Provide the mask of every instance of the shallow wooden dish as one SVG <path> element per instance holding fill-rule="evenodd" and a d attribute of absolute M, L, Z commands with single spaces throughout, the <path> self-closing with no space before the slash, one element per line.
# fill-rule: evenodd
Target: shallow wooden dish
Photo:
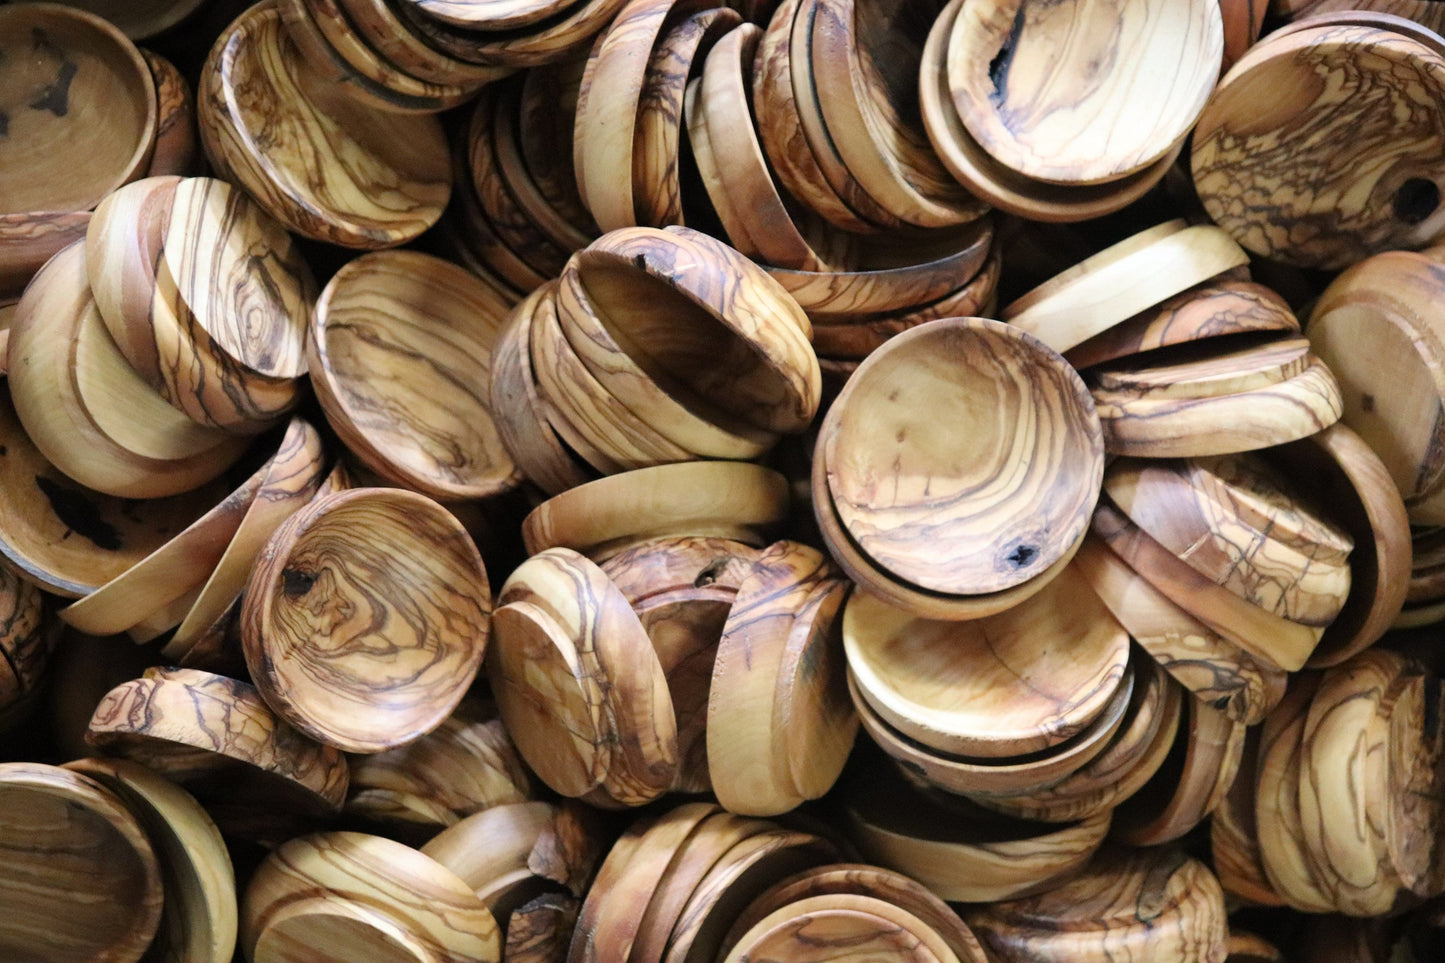
<path fill-rule="evenodd" d="M 52 463 L 84 485 L 107 494 L 135 498 L 164 497 L 193 489 L 217 477 L 243 454 L 248 442 L 194 424 L 152 391 L 128 365 L 105 330 L 87 283 L 85 246 L 77 241 L 46 264 L 18 305 L 8 344 L 9 384 L 16 413 L 34 441 Z"/>
<path fill-rule="evenodd" d="M 522 521 L 522 536 L 528 551 L 534 553 L 560 545 L 598 557 L 614 554 L 628 544 L 666 535 L 719 535 L 758 545 L 764 541 L 760 533 L 779 525 L 787 515 L 788 489 L 786 479 L 776 472 L 753 464 L 736 462 L 696 462 L 652 467 L 599 479 L 556 496 L 538 506 Z M 630 506 L 646 503 L 650 508 L 645 518 L 639 518 Z"/>
<path fill-rule="evenodd" d="M 91 215 L 88 211 L 74 212 L 33 212 L 0 214 L 0 300 L 17 301 L 32 276 L 59 250 L 84 237 Z"/>
<path fill-rule="evenodd" d="M 521 479 L 500 440 L 489 408 L 491 352 L 510 308 L 509 299 L 474 276 L 449 262 L 412 252 L 376 252 L 349 262 L 329 281 L 318 302 L 308 350 L 314 385 L 329 419 L 350 448 L 377 473 L 438 499 L 483 498 L 513 488 Z"/>
<path fill-rule="evenodd" d="M 146 767 L 121 759 L 85 758 L 68 763 L 64 768 L 81 774 L 108 788 L 135 816 L 158 851 L 165 902 L 155 946 L 179 958 L 200 963 L 232 963 L 237 935 L 237 899 L 234 869 L 221 834 L 203 808 L 186 791 Z"/>
<path fill-rule="evenodd" d="M 450 963 L 499 958 L 501 936 L 494 916 L 465 882 L 431 858 L 393 840 L 352 832 L 327 832 L 292 839 L 263 861 L 247 888 L 241 909 L 240 946 L 250 959 L 297 960 L 315 952 L 317 939 L 324 939 L 327 952 L 343 958 L 383 958 L 401 961 Z"/>
<path fill-rule="evenodd" d="M 310 816 L 329 816 L 339 812 L 347 790 L 348 774 L 345 757 L 339 750 L 315 742 L 296 731 L 269 708 L 252 685 L 198 670 L 151 668 L 140 678 L 125 682 L 106 693 L 94 710 L 86 740 L 92 745 L 144 764 L 192 790 L 214 808 L 218 796 L 233 805 L 270 806 Z"/>
<path fill-rule="evenodd" d="M 1235 781 L 1211 817 L 1210 844 L 1212 863 L 1222 886 L 1228 895 L 1262 906 L 1280 906 L 1284 903 L 1272 889 L 1260 860 L 1255 808 L 1262 726 L 1248 731 L 1240 769 Z"/>
<path fill-rule="evenodd" d="M 126 961 L 138 959 L 152 940 L 161 917 L 163 896 L 160 869 L 150 841 L 137 819 L 115 795 L 86 776 L 50 765 L 15 762 L 0 764 L 0 846 L 8 869 L 0 886 L 8 912 L 0 926 L 0 944 L 19 958 L 65 961 Z"/>
<path fill-rule="evenodd" d="M 1083 536 L 1102 473 L 1102 441 L 1083 385 L 1071 368 L 1039 342 L 997 321 L 955 318 L 926 325 L 896 337 L 869 357 L 844 387 L 824 423 L 819 442 L 833 504 L 844 527 L 870 559 L 898 579 L 934 592 L 963 596 L 987 594 L 1013 588 L 1046 571 Z M 1026 407 L 1031 431 L 1021 429 L 1018 420 Z"/>
<path fill-rule="evenodd" d="M 951 31 L 946 65 L 954 104 L 970 134 L 999 162 L 1032 179 L 1067 184 L 1091 184 L 1116 180 L 1157 162 L 1193 125 L 1215 84 L 1223 52 L 1223 27 L 1218 3 L 1135 0 L 1110 9 L 1110 29 L 1099 29 L 1085 4 L 1036 4 L 1026 0 L 965 0 Z M 1154 84 L 1148 79 L 1165 71 L 1174 79 L 1167 85 Z"/>
<path fill-rule="evenodd" d="M 1419 150 L 1417 137 L 1434 137 L 1434 110 L 1418 110 L 1412 105 L 1438 102 L 1444 96 L 1437 73 L 1443 58 L 1438 47 L 1376 26 L 1327 25 L 1297 30 L 1259 42 L 1228 72 L 1202 113 L 1192 143 L 1191 167 L 1196 191 L 1209 215 L 1249 250 L 1266 257 L 1306 267 L 1340 269 L 1380 250 L 1416 248 L 1432 241 L 1445 222 L 1440 203 L 1439 176 L 1432 153 Z M 1331 227 L 1296 238 L 1285 228 L 1324 202 L 1335 211 Z M 1320 82 L 1320 78 L 1343 68 L 1358 72 L 1349 93 Z M 1375 109 L 1400 112 L 1387 131 L 1369 125 Z M 1342 138 L 1350 143 L 1350 163 L 1343 163 L 1336 147 Z M 1264 116 L 1258 110 L 1261 102 L 1273 105 Z M 1369 114 L 1360 113 L 1365 102 L 1372 105 Z"/>
<path fill-rule="evenodd" d="M 498 880 L 509 874 L 527 870 L 528 859 L 540 836 L 552 823 L 556 816 L 556 807 L 551 803 L 540 801 L 523 801 L 514 803 L 502 803 L 477 812 L 442 830 L 419 848 L 421 852 L 451 870 L 481 896 Z"/>
<path fill-rule="evenodd" d="M 13 214 L 35 211 L 84 211 L 93 208 L 107 193 L 144 174 L 155 146 L 158 107 L 155 84 L 144 58 L 120 30 L 101 17 L 58 4 L 25 4 L 0 10 L 0 84 L 13 98 L 7 105 L 7 135 L 0 143 L 0 166 L 8 172 L 0 189 L 0 213 Z M 61 156 L 84 160 L 55 168 L 53 161 Z"/>
<path fill-rule="evenodd" d="M 479 669 L 486 645 L 490 592 L 481 558 L 467 533 L 449 512 L 423 495 L 393 489 L 349 489 L 312 502 L 286 520 L 267 543 L 251 575 L 242 612 L 242 638 L 250 674 L 269 703 L 304 733 L 352 752 L 375 752 L 410 742 L 436 727 L 457 705 Z M 365 613 L 335 623 L 331 612 Z"/>
<path fill-rule="evenodd" d="M 1111 700 L 1124 675 L 1130 649 L 1127 633 L 1111 616 L 1080 573 L 1072 568 L 1050 583 L 1043 591 L 1009 611 L 979 621 L 952 623 L 920 619 L 860 592 L 849 601 L 842 628 L 848 664 L 862 695 L 888 723 L 911 738 L 943 754 L 1000 759 L 1050 751 L 1083 732 Z"/>
<path fill-rule="evenodd" d="M 241 184 L 265 209 L 293 231 L 315 239 L 357 248 L 389 247 L 414 238 L 438 221 L 451 191 L 451 174 L 443 133 L 435 116 L 380 114 L 349 100 L 344 91 L 328 89 L 320 76 L 304 64 L 286 36 L 275 0 L 267 0 L 235 20 L 213 47 L 198 87 L 198 117 L 207 154 L 218 173 Z M 281 105 L 287 105 L 285 134 L 268 133 Z"/>

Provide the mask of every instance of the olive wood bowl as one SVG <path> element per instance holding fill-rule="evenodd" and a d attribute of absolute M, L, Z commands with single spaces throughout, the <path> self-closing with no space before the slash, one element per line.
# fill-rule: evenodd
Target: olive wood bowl
<path fill-rule="evenodd" d="M 11 302 L 18 300 L 28 282 L 53 255 L 76 240 L 84 238 L 91 215 L 89 211 L 74 212 L 33 212 L 0 214 L 0 301 Z"/>
<path fill-rule="evenodd" d="M 199 173 L 197 161 L 199 146 L 194 94 L 189 82 L 171 61 L 144 48 L 141 52 L 146 61 L 155 84 L 158 104 L 155 147 L 145 173 L 147 177 L 171 175 L 188 176 Z"/>

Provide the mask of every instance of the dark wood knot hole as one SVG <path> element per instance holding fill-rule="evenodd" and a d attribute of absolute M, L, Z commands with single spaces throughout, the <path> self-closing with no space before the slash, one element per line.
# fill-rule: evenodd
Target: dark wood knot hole
<path fill-rule="evenodd" d="M 1393 201 L 1393 210 L 1396 218 L 1409 224 L 1418 224 L 1430 217 L 1439 207 L 1441 200 L 1440 188 L 1432 181 L 1422 178 L 1412 178 L 1405 181 L 1396 192 Z"/>
<path fill-rule="evenodd" d="M 283 587 L 283 592 L 286 596 L 294 598 L 306 595 L 314 585 L 318 578 L 315 574 L 295 569 L 287 569 L 282 571 Z"/>

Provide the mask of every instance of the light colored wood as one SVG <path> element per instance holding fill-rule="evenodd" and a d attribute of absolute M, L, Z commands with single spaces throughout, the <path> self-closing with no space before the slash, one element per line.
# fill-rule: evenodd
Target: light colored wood
<path fill-rule="evenodd" d="M 163 654 L 172 659 L 180 658 L 229 608 L 245 587 L 255 562 L 269 538 L 284 521 L 312 499 L 326 476 L 326 461 L 320 434 L 306 421 L 296 416 L 288 424 L 275 453 L 265 466 L 265 477 L 233 536 L 201 588 L 200 593 L 166 645 Z"/>
<path fill-rule="evenodd" d="M 979 595 L 1013 588 L 1046 571 L 1083 536 L 1102 472 L 1102 443 L 1084 386 L 1073 369 L 1037 341 L 1000 322 L 983 319 L 956 319 L 920 327 L 893 339 L 869 357 L 839 395 L 820 430 L 820 445 L 834 506 L 849 535 L 869 558 L 901 581 L 945 595 Z"/>
<path fill-rule="evenodd" d="M 626 600 L 598 566 L 569 548 L 551 548 L 531 558 L 512 573 L 498 598 L 501 604 L 528 602 L 552 616 L 576 650 L 589 704 L 600 704 L 606 737 L 614 746 L 600 785 L 622 805 L 642 805 L 671 788 L 677 773 L 676 719 L 663 670 L 640 622 Z"/>
<path fill-rule="evenodd" d="M 293 729 L 267 706 L 255 688 L 247 683 L 196 670 L 156 668 L 107 692 L 94 710 L 86 739 L 90 744 L 147 765 L 187 787 L 215 772 L 227 772 L 226 798 L 269 804 L 310 815 L 332 815 L 340 809 L 349 780 L 345 757 L 335 748 L 318 744 Z"/>
<path fill-rule="evenodd" d="M 806 599 L 794 619 L 783 658 L 774 711 L 782 710 L 783 720 L 779 727 L 783 731 L 794 789 L 807 800 L 822 798 L 832 787 L 849 757 L 860 724 L 846 685 L 846 663 L 841 642 L 841 609 L 853 589 L 846 579 L 835 578 L 817 587 Z"/>
<path fill-rule="evenodd" d="M 822 896 L 801 900 L 798 905 L 783 908 L 762 921 L 723 958 L 728 963 L 745 963 L 750 960 L 763 959 L 795 963 L 816 958 L 821 952 L 838 961 L 888 960 L 900 963 L 945 963 L 953 958 L 944 946 L 945 955 L 940 957 L 929 943 L 897 920 L 898 911 L 887 904 L 866 897 Z"/>
<path fill-rule="evenodd" d="M 1102 499 L 1095 512 L 1092 530 L 1139 575 L 1175 604 L 1267 665 L 1295 672 L 1305 664 L 1324 629 L 1292 622 L 1243 599 L 1197 572 L 1127 518 L 1113 503 Z"/>
<path fill-rule="evenodd" d="M 419 0 L 416 6 L 430 16 L 449 24 L 469 30 L 494 31 L 526 26 L 548 19 L 573 7 L 573 0 L 487 0 L 480 2 L 473 0 Z"/>
<path fill-rule="evenodd" d="M 1286 486 L 1288 482 L 1257 457 L 1227 456 L 1216 459 L 1165 461 L 1118 460 L 1111 465 L 1103 486 L 1107 496 L 1131 521 L 1195 571 L 1265 611 L 1297 623 L 1324 628 L 1337 616 L 1349 593 L 1350 571 L 1347 554 L 1354 544 L 1347 534 L 1309 509 Z"/>
<path fill-rule="evenodd" d="M 285 32 L 275 0 L 268 0 L 235 20 L 213 47 L 198 85 L 198 118 L 207 155 L 218 174 L 243 186 L 266 210 L 292 230 L 311 238 L 358 248 L 388 247 L 416 237 L 437 221 L 449 197 L 452 180 L 441 126 L 432 116 L 377 113 L 347 99 L 345 91 L 328 89 L 321 76 L 304 64 Z M 280 104 L 296 107 L 278 113 Z"/>
<path fill-rule="evenodd" d="M 114 794 L 85 775 L 40 763 L 6 762 L 0 766 L 0 844 L 7 868 L 0 890 L 8 911 L 0 925 L 0 946 L 19 959 L 42 959 L 70 963 L 120 963 L 138 959 L 152 941 L 162 914 L 162 880 L 155 851 L 139 821 Z"/>
<path fill-rule="evenodd" d="M 1299 801 L 1300 745 L 1311 702 L 1320 682 L 1316 674 L 1304 674 L 1290 688 L 1283 702 L 1265 723 L 1260 737 L 1255 816 L 1260 863 L 1270 888 L 1289 906 L 1308 912 L 1328 912 L 1333 908 L 1329 898 L 1316 883 L 1305 846 Z"/>
<path fill-rule="evenodd" d="M 1177 349 L 1171 353 L 1175 360 L 1137 365 L 1129 364 L 1104 366 L 1094 372 L 1100 387 L 1109 392 L 1130 392 L 1141 398 L 1195 398 L 1214 397 L 1276 385 L 1303 372 L 1308 364 L 1309 342 L 1301 337 L 1271 341 L 1221 352 L 1212 345 L 1202 346 L 1199 350 Z"/>
<path fill-rule="evenodd" d="M 524 217 L 546 242 L 556 249 L 568 253 L 586 246 L 599 233 L 584 217 L 582 225 L 574 223 L 552 199 L 546 196 L 527 164 L 522 151 L 522 135 L 518 128 L 521 122 L 521 106 L 525 82 L 500 85 L 492 118 L 491 143 L 498 176 Z M 486 98 L 479 98 L 472 124 L 480 123 Z"/>
<path fill-rule="evenodd" d="M 836 571 L 824 555 L 802 543 L 779 541 L 762 552 L 738 587 L 737 595 L 723 627 L 712 674 L 706 729 L 708 765 L 715 795 L 726 809 L 745 815 L 776 815 L 797 807 L 804 799 L 793 775 L 789 738 L 820 739 L 810 733 L 823 726 L 838 724 L 847 731 L 849 713 L 842 688 L 814 690 L 822 704 L 793 706 L 784 700 L 791 694 L 782 681 L 798 671 L 797 662 L 787 663 L 792 635 L 805 603 L 826 583 L 837 579 Z M 821 765 L 832 770 L 833 779 L 841 770 L 851 739 Z M 827 645 L 827 625 L 813 640 L 815 646 Z M 804 727 L 808 732 L 790 731 L 790 727 Z"/>
<path fill-rule="evenodd" d="M 420 851 L 452 871 L 479 895 L 495 881 L 508 874 L 524 871 L 529 875 L 528 859 L 541 833 L 555 817 L 555 809 L 549 802 L 534 801 L 501 804 L 479 811 L 444 829 L 420 847 Z"/>
<path fill-rule="evenodd" d="M 481 85 L 500 78 L 508 73 L 507 69 L 468 64 L 429 46 L 409 29 L 392 6 L 384 0 L 339 0 L 340 6 L 359 39 L 372 48 L 385 60 L 416 79 L 434 83 L 464 85 Z"/>
<path fill-rule="evenodd" d="M 1047 894 L 969 910 L 963 915 L 987 949 L 1004 958 L 1025 953 L 1042 962 L 1096 963 L 1123 958 L 1163 958 L 1223 963 L 1227 954 L 1227 928 L 1223 893 L 1212 873 L 1201 863 L 1171 849 L 1140 850 L 1106 849 L 1081 875 Z"/>
<path fill-rule="evenodd" d="M 413 3 L 402 4 L 399 9 L 410 26 L 430 44 L 458 58 L 478 64 L 512 68 L 533 68 L 579 57 L 619 11 L 623 0 L 604 0 L 596 3 L 575 3 L 547 21 L 524 27 L 489 32 L 458 28 L 425 13 Z"/>
<path fill-rule="evenodd" d="M 1419 247 L 1433 240 L 1445 224 L 1434 167 L 1433 146 L 1441 137 L 1435 106 L 1445 95 L 1440 79 L 1441 51 L 1405 35 L 1368 26 L 1325 25 L 1267 38 L 1254 46 L 1229 72 L 1202 113 L 1193 140 L 1191 166 L 1195 187 L 1208 214 L 1242 244 L 1257 254 L 1305 267 L 1339 269 L 1381 250 Z M 1330 224 L 1297 237 L 1290 226 L 1322 209 L 1331 209 Z M 1371 118 L 1392 117 L 1385 127 L 1371 122 Z"/>
<path fill-rule="evenodd" d="M 1133 173 L 1159 160 L 1194 124 L 1217 79 L 1223 51 L 1223 25 L 1218 3 L 1205 0 L 1177 3 L 1166 0 L 1131 0 L 1099 6 L 1091 3 L 1041 4 L 1020 0 L 965 0 L 951 31 L 946 61 L 954 104 L 970 134 L 998 161 L 1030 178 L 1064 184 L 1108 182 Z M 1167 85 L 1152 82 L 1162 71 L 1173 79 Z"/>
<path fill-rule="evenodd" d="M 1255 811 L 1262 727 L 1252 727 L 1247 734 L 1240 770 L 1233 785 L 1210 818 L 1210 842 L 1212 865 L 1227 895 L 1251 904 L 1265 906 L 1283 906 L 1283 902 L 1271 887 L 1261 861 Z"/>
<path fill-rule="evenodd" d="M 122 354 L 143 374 L 151 375 L 150 384 L 161 384 L 159 346 L 151 318 L 157 271 L 180 177 L 168 176 L 142 179 L 119 189 L 102 200 L 85 227 L 86 262 L 92 296 L 104 322 Z M 161 316 L 162 323 L 171 320 L 170 314 Z M 160 331 L 169 335 L 171 329 L 163 327 Z"/>
<path fill-rule="evenodd" d="M 1226 72 L 1260 37 L 1269 6 L 1268 0 L 1222 0 L 1220 7 L 1223 21 L 1224 39 L 1223 61 L 1220 72 Z"/>
<path fill-rule="evenodd" d="M 0 214 L 0 300 L 13 304 L 19 297 L 30 279 L 54 253 L 85 236 L 91 216 L 89 211 L 74 212 L 29 212 Z"/>
<path fill-rule="evenodd" d="M 848 665 L 864 698 L 893 727 L 940 754 L 999 760 L 1053 750 L 1084 731 L 1110 701 L 1123 678 L 1129 655 L 1129 638 L 1077 569 L 1068 569 L 1036 596 L 1005 612 L 979 621 L 950 623 L 917 618 L 861 592 L 852 596 L 844 616 L 843 637 Z"/>
<path fill-rule="evenodd" d="M 189 175 L 197 173 L 197 157 L 199 145 L 195 114 L 195 100 L 190 84 L 171 61 L 148 50 L 141 50 L 155 84 L 157 99 L 156 142 L 146 173 L 147 177 L 167 175 Z"/>
<path fill-rule="evenodd" d="M 1155 349 L 1217 337 L 1261 331 L 1298 332 L 1300 324 L 1284 299 L 1268 288 L 1245 280 L 1227 280 L 1219 277 L 1191 288 L 1116 325 L 1065 352 L 1065 358 L 1080 369 Z"/>
<path fill-rule="evenodd" d="M 449 500 L 490 496 L 514 487 L 521 481 L 496 429 L 490 408 L 491 354 L 512 299 L 452 263 L 415 252 L 375 252 L 349 262 L 329 281 L 317 304 L 308 351 L 314 386 L 330 421 L 351 450 L 378 474 L 436 498 Z"/>
<path fill-rule="evenodd" d="M 302 507 L 277 529 L 257 558 L 247 586 L 241 617 L 242 638 L 248 669 L 270 705 L 304 733 L 349 752 L 377 752 L 411 742 L 440 724 L 455 708 L 479 670 L 487 642 L 491 599 L 484 564 L 470 536 L 451 513 L 425 496 L 397 489 L 360 488 L 337 492 Z"/>
<path fill-rule="evenodd" d="M 0 166 L 8 172 L 0 192 L 0 212 L 8 214 L 35 211 L 82 211 L 91 209 L 108 193 L 144 174 L 155 147 L 158 106 L 155 86 L 149 68 L 134 44 L 111 23 L 93 14 L 56 4 L 45 6 L 28 5 L 5 10 L 0 17 L 0 85 L 11 93 L 6 102 L 7 134 L 0 146 Z M 54 165 L 59 157 L 73 158 L 76 162 Z"/>
<path fill-rule="evenodd" d="M 766 531 L 784 521 L 789 494 L 785 477 L 767 468 L 740 462 L 694 462 L 640 469 L 591 482 L 543 502 L 522 521 L 522 535 L 529 553 L 560 546 L 595 555 L 611 554 L 625 542 L 634 543 L 666 535 L 716 535 L 732 538 L 744 531 Z M 630 506 L 648 504 L 647 518 L 639 518 Z M 761 535 L 744 539 L 754 544 L 762 543 Z"/>
<path fill-rule="evenodd" d="M 495 919 L 467 885 L 435 861 L 397 842 L 352 832 L 327 832 L 296 838 L 277 849 L 263 861 L 248 886 L 242 906 L 240 943 L 248 958 L 274 960 L 280 963 L 350 959 L 425 960 L 440 963 L 494 963 L 500 958 L 501 938 Z"/>
<path fill-rule="evenodd" d="M 1211 225 L 1188 227 L 1176 221 L 1160 225 L 1094 255 L 1003 308 L 1001 317 L 1037 337 L 1056 351 L 1068 350 L 1184 290 L 1247 262 L 1247 254 L 1220 229 Z"/>
<path fill-rule="evenodd" d="M 1149 655 L 1198 700 L 1220 709 L 1234 719 L 1250 725 L 1260 723 L 1284 694 L 1287 672 L 1267 666 L 1175 605 L 1097 538 L 1089 536 L 1074 563 L 1118 621 Z"/>
<path fill-rule="evenodd" d="M 198 963 L 231 963 L 237 938 L 237 898 L 234 871 L 223 837 L 199 803 L 184 790 L 146 767 L 121 759 L 86 758 L 69 763 L 64 768 L 84 775 L 109 789 L 134 814 L 158 852 L 165 901 L 157 934 L 149 956 L 162 960 L 191 961 Z"/>

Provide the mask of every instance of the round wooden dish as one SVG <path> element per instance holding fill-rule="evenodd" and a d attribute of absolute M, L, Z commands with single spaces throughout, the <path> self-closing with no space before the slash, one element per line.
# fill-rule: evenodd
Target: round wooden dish
<path fill-rule="evenodd" d="M 788 483 L 781 474 L 754 464 L 735 462 L 692 462 L 641 469 L 604 478 L 570 490 L 545 501 L 522 520 L 522 536 L 528 552 L 534 553 L 560 545 L 598 557 L 615 554 L 628 545 L 665 535 L 717 535 L 757 545 L 764 541 L 760 533 L 778 525 L 787 517 Z M 647 504 L 647 514 L 640 518 L 634 506 Z"/>
<path fill-rule="evenodd" d="M 489 409 L 491 352 L 511 305 L 502 294 L 456 265 L 417 252 L 376 252 L 349 262 L 329 281 L 318 302 L 308 352 L 317 394 L 330 421 L 351 450 L 377 473 L 438 499 L 481 498 L 514 488 L 521 479 L 499 437 Z"/>
<path fill-rule="evenodd" d="M 1082 539 L 1099 490 L 1104 448 L 1092 404 L 1078 375 L 1039 341 L 1001 322 L 976 318 L 941 320 L 899 335 L 866 359 L 838 396 L 822 427 L 819 442 L 835 510 L 848 533 L 870 559 L 899 580 L 934 592 L 963 596 L 988 594 L 1016 587 L 1045 572 Z"/>
<path fill-rule="evenodd" d="M 451 192 L 451 173 L 444 135 L 435 116 L 379 113 L 348 99 L 344 91 L 332 89 L 303 62 L 288 38 L 275 0 L 266 0 L 242 14 L 215 43 L 203 69 L 198 92 L 198 116 L 206 152 L 217 172 L 242 186 L 272 215 L 303 236 L 350 247 L 373 248 L 393 246 L 417 237 L 440 218 Z"/>
<path fill-rule="evenodd" d="M 375 752 L 415 740 L 451 714 L 475 676 L 486 647 L 490 592 L 481 558 L 466 531 L 446 509 L 422 495 L 394 489 L 353 489 L 324 496 L 290 517 L 271 538 L 252 572 L 242 612 L 242 635 L 248 668 L 266 699 L 304 733 L 352 752 Z"/>
<path fill-rule="evenodd" d="M 1064 184 L 1091 184 L 1117 180 L 1160 160 L 1193 124 L 1217 80 L 1223 49 L 1223 27 L 1218 3 L 1211 0 L 1130 0 L 1109 9 L 1110 28 L 1103 30 L 1085 2 L 1041 3 L 1028 0 L 965 0 L 951 31 L 947 57 L 948 78 L 956 109 L 972 137 L 1001 163 L 1029 178 Z M 1159 85 L 1153 78 L 1168 74 L 1171 83 Z"/>
<path fill-rule="evenodd" d="M 115 26 L 98 16 L 58 4 L 7 5 L 0 13 L 0 89 L 6 90 L 6 136 L 0 139 L 0 168 L 7 172 L 0 187 L 0 214 L 36 211 L 82 211 L 92 209 L 107 193 L 144 174 L 155 145 L 158 110 L 155 82 L 141 53 Z"/>
<path fill-rule="evenodd" d="M 137 818 L 110 792 L 84 775 L 47 765 L 17 762 L 0 764 L 0 853 L 8 869 L 0 882 L 6 913 L 0 925 L 0 945 L 14 958 L 76 963 L 126 963 L 140 958 L 155 935 L 163 907 L 162 881 L 155 853 Z"/>
<path fill-rule="evenodd" d="M 237 935 L 237 902 L 234 870 L 222 835 L 195 798 L 162 776 L 141 765 L 120 759 L 87 758 L 70 762 L 64 768 L 84 775 L 109 789 L 126 805 L 145 829 L 160 857 L 165 903 L 156 944 L 177 958 L 198 963 L 232 963 Z"/>
<path fill-rule="evenodd" d="M 1129 638 L 1076 569 L 1068 569 L 1037 595 L 1004 613 L 968 623 L 923 620 L 859 591 L 849 602 L 843 622 L 843 639 L 849 665 L 861 693 L 882 718 L 905 735 L 944 754 L 1001 759 L 1049 751 L 1084 731 L 1110 701 L 1121 682 L 1129 656 Z"/>
<path fill-rule="evenodd" d="M 132 498 L 164 497 L 193 489 L 217 477 L 243 454 L 248 441 L 196 425 L 151 390 L 128 365 L 105 330 L 88 285 L 84 244 L 76 242 L 52 259 L 30 285 L 18 306 L 7 347 L 9 384 L 16 413 L 34 441 L 52 463 L 80 483 L 103 493 Z"/>

